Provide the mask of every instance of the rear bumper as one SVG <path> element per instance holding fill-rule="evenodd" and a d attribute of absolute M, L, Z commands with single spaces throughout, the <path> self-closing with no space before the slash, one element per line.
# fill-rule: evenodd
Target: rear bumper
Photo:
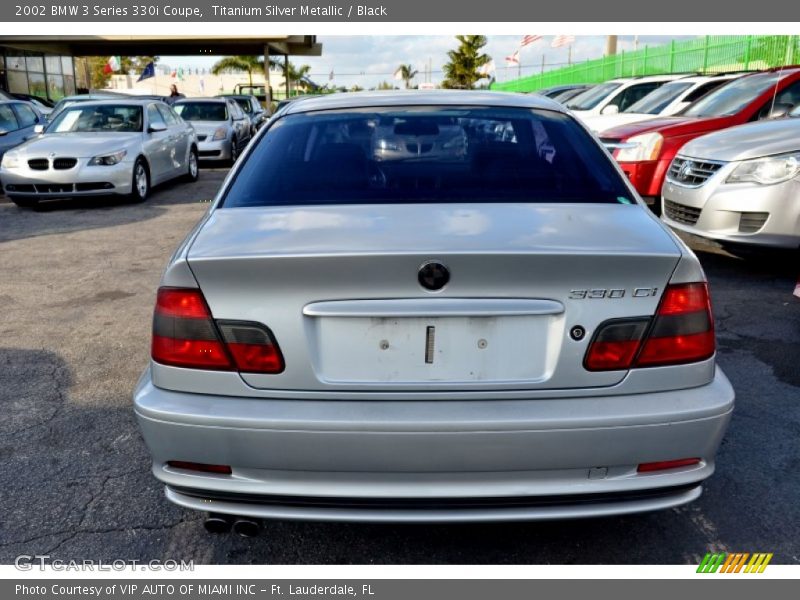
<path fill-rule="evenodd" d="M 678 391 L 613 397 L 536 400 L 452 401 L 319 401 L 240 398 L 171 392 L 154 387 L 145 373 L 134 395 L 135 409 L 142 433 L 153 457 L 153 474 L 167 486 L 167 498 L 180 505 L 201 510 L 257 517 L 333 520 L 398 521 L 450 521 L 548 519 L 610 515 L 661 509 L 691 501 L 700 494 L 699 484 L 714 472 L 714 457 L 730 418 L 735 394 L 721 371 L 707 386 Z M 231 465 L 232 475 L 203 474 L 167 467 L 168 460 Z M 700 464 L 661 472 L 637 473 L 639 463 L 698 456 Z"/>

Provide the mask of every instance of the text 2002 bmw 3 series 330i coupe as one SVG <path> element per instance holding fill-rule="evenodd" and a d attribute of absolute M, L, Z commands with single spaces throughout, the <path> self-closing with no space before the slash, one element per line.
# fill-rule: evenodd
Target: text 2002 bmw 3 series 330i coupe
<path fill-rule="evenodd" d="M 714 331 L 706 280 L 696 257 L 644 207 L 611 158 L 588 132 L 554 102 L 530 96 L 475 92 L 343 94 L 297 102 L 265 127 L 226 181 L 206 216 L 180 246 L 164 273 L 155 308 L 151 361 L 135 392 L 135 412 L 169 500 L 188 508 L 244 517 L 371 521 L 477 521 L 570 518 L 630 513 L 677 506 L 699 497 L 733 409 L 734 391 L 715 363 Z"/>

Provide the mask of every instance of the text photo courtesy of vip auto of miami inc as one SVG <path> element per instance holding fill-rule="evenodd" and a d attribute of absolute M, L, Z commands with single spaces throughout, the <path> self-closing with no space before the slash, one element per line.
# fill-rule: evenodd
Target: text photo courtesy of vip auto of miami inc
<path fill-rule="evenodd" d="M 126 34 L 0 34 L 0 298 L 4 312 L 0 325 L 0 561 L 16 576 L 81 563 L 181 573 L 205 565 L 678 565 L 692 579 L 757 578 L 798 562 L 800 387 L 800 35 L 616 35 L 503 33 L 490 35 L 305 35 L 192 31 L 187 25 L 152 31 L 134 23 Z"/>

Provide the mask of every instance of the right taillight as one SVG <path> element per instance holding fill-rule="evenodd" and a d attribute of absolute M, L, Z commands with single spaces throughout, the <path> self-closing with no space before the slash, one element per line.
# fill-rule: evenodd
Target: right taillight
<path fill-rule="evenodd" d="M 715 351 L 715 336 L 709 295 L 706 282 L 669 285 L 664 292 L 654 319 L 650 320 L 632 319 L 607 321 L 599 327 L 588 349 L 584 363 L 586 369 L 592 371 L 617 370 L 639 367 L 663 366 L 701 361 L 711 357 Z"/>
<path fill-rule="evenodd" d="M 200 289 L 163 287 L 159 289 L 154 313 L 151 355 L 154 361 L 171 366 L 210 370 L 236 371 L 254 373 L 281 373 L 285 367 L 281 352 L 270 331 L 260 323 L 223 321 L 215 322 Z"/>

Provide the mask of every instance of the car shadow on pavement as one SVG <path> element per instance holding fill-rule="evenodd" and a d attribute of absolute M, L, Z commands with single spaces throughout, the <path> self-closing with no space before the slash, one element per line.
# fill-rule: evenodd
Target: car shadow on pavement
<path fill-rule="evenodd" d="M 150 220 L 163 215 L 169 205 L 196 204 L 206 208 L 215 195 L 228 170 L 203 170 L 197 183 L 188 183 L 175 180 L 156 187 L 145 203 L 132 203 L 124 198 L 108 197 L 54 200 L 41 203 L 36 209 L 19 208 L 9 201 L 0 202 L 0 243 L 25 238 L 84 230 L 111 227 Z"/>

